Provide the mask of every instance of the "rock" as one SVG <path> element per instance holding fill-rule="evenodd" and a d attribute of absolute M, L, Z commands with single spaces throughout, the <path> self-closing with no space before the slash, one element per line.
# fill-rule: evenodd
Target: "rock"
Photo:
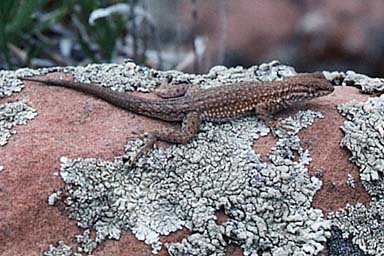
<path fill-rule="evenodd" d="M 367 97 L 351 86 L 338 86 L 332 94 L 283 112 L 276 117 L 290 121 L 298 129 L 288 137 L 281 136 L 277 138 L 265 134 L 266 126 L 255 117 L 243 118 L 227 124 L 204 124 L 196 138 L 188 144 L 175 146 L 164 143 L 131 168 L 125 166 L 121 158 L 128 139 L 137 130 L 148 131 L 172 125 L 122 110 L 94 97 L 63 88 L 41 86 L 27 82 L 21 92 L 0 100 L 0 105 L 23 98 L 39 114 L 24 125 L 11 128 L 18 133 L 8 138 L 8 143 L 0 148 L 0 165 L 4 167 L 0 174 L 0 245 L 3 255 L 29 255 L 56 252 L 62 250 L 75 252 L 93 250 L 92 255 L 149 255 L 152 251 L 162 255 L 168 255 L 167 249 L 176 255 L 181 253 L 201 255 L 214 252 L 218 255 L 240 255 L 264 250 L 276 255 L 280 252 L 309 252 L 316 255 L 323 247 L 321 242 L 330 237 L 330 222 L 326 220 L 328 212 L 343 208 L 346 204 L 369 203 L 370 198 L 361 185 L 358 167 L 348 160 L 350 154 L 347 149 L 339 147 L 344 133 L 339 128 L 347 120 L 337 112 L 336 105 L 355 100 L 366 101 Z M 132 75 L 128 83 L 135 84 L 134 88 L 129 84 L 119 84 L 118 90 L 132 90 L 144 87 L 151 91 L 165 75 L 183 76 L 204 87 L 236 80 L 257 78 L 257 67 L 248 69 L 215 69 L 215 75 L 194 75 L 157 71 L 133 65 L 115 65 L 107 68 L 105 64 L 79 68 L 55 68 L 41 72 L 59 71 L 46 75 L 52 78 L 72 79 L 62 71 L 71 73 L 81 81 L 90 80 L 117 85 L 118 74 L 126 72 Z M 259 75 L 269 80 L 278 78 L 282 74 L 291 74 L 293 69 L 275 62 L 262 65 L 263 69 Z M 354 188 L 347 184 L 351 175 L 354 179 Z M 103 76 L 104 72 L 112 72 L 110 78 Z M 289 224 L 291 233 L 283 228 Z M 56 249 L 49 244 L 60 244 Z M 243 248 L 233 246 L 234 242 Z M 184 161 L 193 157 L 194 161 Z"/>

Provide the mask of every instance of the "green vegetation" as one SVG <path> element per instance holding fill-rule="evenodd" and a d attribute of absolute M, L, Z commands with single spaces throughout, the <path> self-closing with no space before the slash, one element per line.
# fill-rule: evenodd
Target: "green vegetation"
<path fill-rule="evenodd" d="M 134 41 L 138 39 L 132 35 L 132 28 L 141 29 L 135 23 L 135 12 L 125 13 L 115 13 L 95 20 L 92 25 L 89 21 L 89 17 L 94 10 L 115 5 L 119 1 L 107 0 L 0 0 L 0 68 L 9 69 L 26 66 L 35 67 L 43 66 L 84 64 L 92 62 L 110 62 L 116 54 L 118 44 L 121 48 L 126 43 L 128 34 Z M 137 49 L 133 52 L 126 51 L 126 57 L 136 57 L 135 62 L 145 62 L 144 55 L 137 54 Z M 127 8 L 136 6 L 139 0 L 121 2 Z"/>

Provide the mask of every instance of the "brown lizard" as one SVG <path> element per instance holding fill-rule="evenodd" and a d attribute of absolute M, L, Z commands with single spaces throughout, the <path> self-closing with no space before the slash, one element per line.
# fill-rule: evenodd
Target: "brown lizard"
<path fill-rule="evenodd" d="M 262 82 L 244 82 L 205 89 L 201 89 L 195 85 L 180 85 L 174 89 L 158 95 L 163 99 L 148 99 L 119 92 L 93 84 L 62 80 L 47 80 L 24 77 L 18 79 L 78 90 L 95 96 L 124 109 L 143 115 L 167 121 L 177 121 L 182 122 L 180 130 L 168 128 L 155 131 L 149 134 L 145 151 L 152 147 L 156 140 L 166 141 L 172 143 L 186 143 L 191 140 L 198 131 L 201 121 L 225 122 L 248 113 L 255 113 L 265 120 L 270 115 L 291 105 L 329 94 L 334 90 L 333 85 L 320 73 L 308 73 L 286 78 L 282 81 Z"/>

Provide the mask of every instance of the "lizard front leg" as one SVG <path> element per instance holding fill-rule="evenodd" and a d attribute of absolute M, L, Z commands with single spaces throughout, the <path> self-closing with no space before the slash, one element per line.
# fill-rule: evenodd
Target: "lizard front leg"
<path fill-rule="evenodd" d="M 276 137 L 275 130 L 278 126 L 278 122 L 276 118 L 272 115 L 272 113 L 265 108 L 257 108 L 255 111 L 256 115 L 262 120 L 263 120 L 266 125 L 270 129 L 271 133 L 274 137 Z"/>
<path fill-rule="evenodd" d="M 286 124 L 286 121 L 282 120 L 278 121 L 278 120 L 273 114 L 277 113 L 283 109 L 284 109 L 284 106 L 280 105 L 279 105 L 275 107 L 276 108 L 272 112 L 264 108 L 259 108 L 256 112 L 257 116 L 265 122 L 265 123 L 270 129 L 272 135 L 277 138 L 278 136 L 276 132 L 279 129 L 283 128 L 284 124 Z M 290 128 L 286 128 L 284 129 L 288 129 Z"/>

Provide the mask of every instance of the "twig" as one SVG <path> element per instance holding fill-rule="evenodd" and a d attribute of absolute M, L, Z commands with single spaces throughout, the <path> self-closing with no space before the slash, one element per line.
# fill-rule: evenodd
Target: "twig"
<path fill-rule="evenodd" d="M 199 58 L 196 47 L 197 29 L 197 21 L 198 17 L 197 8 L 197 0 L 191 0 L 192 2 L 192 17 L 193 21 L 192 30 L 192 44 L 194 56 L 194 73 L 198 73 L 199 71 Z"/>
<path fill-rule="evenodd" d="M 218 48 L 218 52 L 217 63 L 219 64 L 223 64 L 225 56 L 226 48 L 227 28 L 227 0 L 221 0 L 219 3 L 219 35 Z"/>
<path fill-rule="evenodd" d="M 136 5 L 135 0 L 130 0 L 130 7 L 131 5 L 130 11 L 130 15 L 129 17 L 131 21 L 131 26 L 130 33 L 132 37 L 133 49 L 133 59 L 136 63 L 138 60 L 138 41 L 136 31 L 137 33 L 137 29 L 135 15 L 135 7 Z"/>

